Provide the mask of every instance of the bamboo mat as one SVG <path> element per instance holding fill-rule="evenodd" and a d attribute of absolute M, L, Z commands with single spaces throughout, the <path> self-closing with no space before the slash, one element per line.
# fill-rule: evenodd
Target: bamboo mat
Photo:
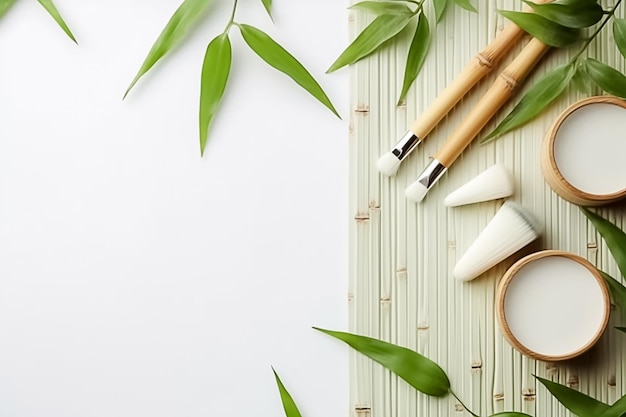
<path fill-rule="evenodd" d="M 479 13 L 473 14 L 454 6 L 435 28 L 431 1 L 425 5 L 433 34 L 431 49 L 423 68 L 404 105 L 396 106 L 410 34 L 351 67 L 350 184 L 350 207 L 353 218 L 350 228 L 350 331 L 409 347 L 437 362 L 449 375 L 453 389 L 469 408 L 483 417 L 502 411 L 519 411 L 538 416 L 566 416 L 570 415 L 531 375 L 538 375 L 566 384 L 610 404 L 626 392 L 623 335 L 610 328 L 624 321 L 615 309 L 605 336 L 588 355 L 567 363 L 541 363 L 522 356 L 502 338 L 494 313 L 494 290 L 506 267 L 526 253 L 542 249 L 560 249 L 579 254 L 615 277 L 621 277 L 604 243 L 577 207 L 560 198 L 545 184 L 540 169 L 540 144 L 550 124 L 565 107 L 583 96 L 573 88 L 531 123 L 485 146 L 475 141 L 418 205 L 404 199 L 404 189 L 413 182 L 436 150 L 527 39 L 453 110 L 403 164 L 395 178 L 382 177 L 374 164 L 406 131 L 411 122 L 479 50 L 488 44 L 507 22 L 495 12 L 499 9 L 520 10 L 521 0 L 473 0 Z M 504 202 L 498 201 L 453 208 L 443 206 L 443 197 L 496 162 L 504 164 L 513 175 L 517 191 L 511 198 L 532 211 L 545 224 L 543 238 L 472 282 L 456 282 L 450 274 L 456 262 Z M 361 417 L 452 416 L 468 415 L 453 397 L 432 398 L 417 392 L 402 380 L 361 355 L 351 351 L 351 415 Z M 589 55 L 624 71 L 624 63 L 613 43 L 610 24 L 589 48 Z M 527 80 L 523 91 L 547 70 L 567 61 L 577 49 L 550 52 Z M 356 35 L 373 17 L 355 10 L 350 16 L 351 37 Z M 624 207 L 602 208 L 598 213 L 622 227 Z M 489 131 L 502 119 L 513 103 L 509 103 L 482 132 Z"/>

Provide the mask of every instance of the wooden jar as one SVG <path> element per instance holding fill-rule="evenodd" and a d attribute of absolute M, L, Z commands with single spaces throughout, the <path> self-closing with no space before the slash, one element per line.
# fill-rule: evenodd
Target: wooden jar
<path fill-rule="evenodd" d="M 543 142 L 541 157 L 541 168 L 545 180 L 556 193 L 571 203 L 584 206 L 597 206 L 612 203 L 626 196 L 626 131 L 626 101 L 612 96 L 595 96 L 578 101 L 563 111 L 550 128 Z"/>
<path fill-rule="evenodd" d="M 568 252 L 553 250 L 544 250 L 524 257 L 509 268 L 500 282 L 496 294 L 496 313 L 503 335 L 512 346 L 525 355 L 535 359 L 549 362 L 570 359 L 587 351 L 600 339 L 607 325 L 610 314 L 610 299 L 607 286 L 597 269 L 584 258 Z"/>

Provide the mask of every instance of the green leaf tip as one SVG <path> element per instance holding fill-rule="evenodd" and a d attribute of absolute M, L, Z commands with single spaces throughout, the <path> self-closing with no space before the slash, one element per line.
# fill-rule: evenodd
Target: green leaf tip
<path fill-rule="evenodd" d="M 271 20 L 274 21 L 274 19 L 272 13 L 272 0 L 261 0 L 264 7 Z"/>
<path fill-rule="evenodd" d="M 227 34 L 221 34 L 212 40 L 207 47 L 202 67 L 199 115 L 199 128 L 201 156 L 203 156 L 208 138 L 208 132 L 212 121 L 218 109 L 225 91 L 230 72 L 232 60 L 232 49 L 230 41 Z"/>
<path fill-rule="evenodd" d="M 242 36 L 247 45 L 263 60 L 272 67 L 288 76 L 330 110 L 336 116 L 341 119 L 339 114 L 325 92 L 319 84 L 304 66 L 292 55 L 279 44 L 263 31 L 247 24 L 238 24 Z"/>
<path fill-rule="evenodd" d="M 0 19 L 5 14 L 16 1 L 17 0 L 0 0 Z"/>
<path fill-rule="evenodd" d="M 547 19 L 535 13 L 531 13 L 503 10 L 497 10 L 500 14 L 514 23 L 531 35 L 546 44 L 555 47 L 563 47 L 571 44 L 579 39 L 580 33 L 578 29 L 569 28 Z"/>
<path fill-rule="evenodd" d="M 477 13 L 477 11 L 475 7 L 471 4 L 470 0 L 454 0 L 456 5 L 468 11 L 475 13 Z"/>
<path fill-rule="evenodd" d="M 293 398 L 284 385 L 279 376 L 272 366 L 272 370 L 278 387 L 281 400 L 286 417 L 301 417 L 301 414 Z"/>
<path fill-rule="evenodd" d="M 584 60 L 587 74 L 594 83 L 603 90 L 608 93 L 622 98 L 626 98 L 626 77 L 621 72 L 606 64 L 597 60 L 590 58 Z"/>
<path fill-rule="evenodd" d="M 402 31 L 408 24 L 413 16 L 404 14 L 396 15 L 389 15 L 385 14 L 377 17 L 366 27 L 360 33 L 330 66 L 326 73 L 333 72 L 343 67 L 354 63 L 370 55 L 384 44 Z"/>
<path fill-rule="evenodd" d="M 450 393 L 450 382 L 446 374 L 441 367 L 431 360 L 412 350 L 383 341 L 365 336 L 313 327 L 314 329 L 344 342 L 360 353 L 377 362 L 404 380 L 415 389 L 425 394 L 440 397 Z"/>
<path fill-rule="evenodd" d="M 203 13 L 211 2 L 208 0 L 184 0 L 183 2 L 173 14 L 148 53 L 136 75 L 126 90 L 123 97 L 125 98 L 142 76 L 146 73 L 162 58 L 184 39 L 198 19 L 203 16 Z"/>
<path fill-rule="evenodd" d="M 429 23 L 426 16 L 422 14 L 418 17 L 418 22 L 414 36 L 409 47 L 403 80 L 403 86 L 398 101 L 398 105 L 403 102 L 411 86 L 417 77 L 423 66 L 430 46 L 430 30 Z"/>
<path fill-rule="evenodd" d="M 533 375 L 559 402 L 574 414 L 583 417 L 597 417 L 609 409 L 609 405 L 601 402 L 589 396 L 571 388 L 543 378 Z"/>
<path fill-rule="evenodd" d="M 523 0 L 524 3 L 531 7 L 536 14 L 561 25 L 569 28 L 580 29 L 591 26 L 599 22 L 604 14 L 602 7 L 596 1 L 556 1 L 544 4 L 538 4 L 533 1 Z"/>
<path fill-rule="evenodd" d="M 564 92 L 575 73 L 574 65 L 567 64 L 556 68 L 545 75 L 528 90 L 513 109 L 498 125 L 495 129 L 480 141 L 484 143 L 497 138 L 519 127 L 533 119 L 558 97 Z"/>
<path fill-rule="evenodd" d="M 619 269 L 623 276 L 626 276 L 626 233 L 614 224 L 584 206 L 579 208 L 592 224 L 605 241 L 609 250 L 616 262 Z"/>
<path fill-rule="evenodd" d="M 74 43 L 78 44 L 76 39 L 69 27 L 66 23 L 62 17 L 60 13 L 52 1 L 53 0 L 38 0 L 38 1 L 56 22 L 59 26 Z M 3 6 L 0 6 L 0 16 L 5 12 L 2 10 Z"/>

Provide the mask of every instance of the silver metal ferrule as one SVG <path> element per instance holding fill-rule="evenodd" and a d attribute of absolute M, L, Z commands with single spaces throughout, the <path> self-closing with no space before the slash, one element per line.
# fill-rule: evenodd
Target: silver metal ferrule
<path fill-rule="evenodd" d="M 392 152 L 401 162 L 422 140 L 412 132 L 408 131 L 395 146 Z"/>
<path fill-rule="evenodd" d="M 435 159 L 432 159 L 428 166 L 424 170 L 421 174 L 416 181 L 422 184 L 428 189 L 430 189 L 448 169 L 442 163 Z"/>

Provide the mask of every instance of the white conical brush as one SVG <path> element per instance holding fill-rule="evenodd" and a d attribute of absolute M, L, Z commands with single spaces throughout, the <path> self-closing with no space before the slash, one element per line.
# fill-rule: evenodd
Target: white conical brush
<path fill-rule="evenodd" d="M 444 203 L 447 207 L 452 207 L 481 202 L 502 198 L 512 195 L 514 188 L 513 182 L 511 176 L 506 168 L 500 164 L 495 164 L 472 179 L 451 193 L 445 198 Z"/>
<path fill-rule="evenodd" d="M 459 280 L 468 281 L 475 278 L 533 241 L 538 238 L 541 233 L 541 227 L 533 215 L 516 203 L 507 200 L 456 264 L 453 274 Z"/>

